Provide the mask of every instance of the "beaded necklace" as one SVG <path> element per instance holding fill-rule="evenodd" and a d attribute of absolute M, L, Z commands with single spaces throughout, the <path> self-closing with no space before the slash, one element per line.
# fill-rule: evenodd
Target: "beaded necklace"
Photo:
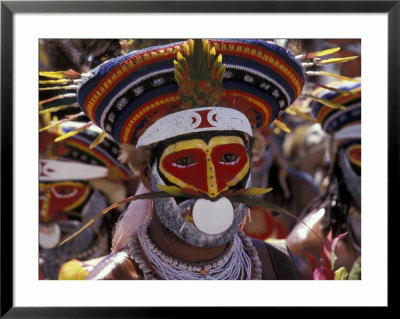
<path fill-rule="evenodd" d="M 241 230 L 235 235 L 231 244 L 222 256 L 212 261 L 205 263 L 188 263 L 171 256 L 160 250 L 153 242 L 148 234 L 147 227 L 144 227 L 134 236 L 130 238 L 128 245 L 130 256 L 138 265 L 144 275 L 145 280 L 159 279 L 170 280 L 261 280 L 261 263 L 256 250 L 252 243 L 250 238 L 246 236 Z"/>

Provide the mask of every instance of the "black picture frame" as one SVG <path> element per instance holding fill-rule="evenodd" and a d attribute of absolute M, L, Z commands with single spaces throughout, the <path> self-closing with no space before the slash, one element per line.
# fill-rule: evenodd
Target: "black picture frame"
<path fill-rule="evenodd" d="M 13 251 L 12 238 L 13 220 L 11 212 L 13 212 L 13 164 L 13 77 L 13 18 L 16 13 L 114 13 L 125 12 L 162 13 L 200 12 L 229 13 L 241 12 L 252 13 L 260 12 L 275 13 L 388 13 L 388 98 L 388 110 L 390 115 L 388 119 L 388 171 L 388 189 L 388 208 L 396 213 L 396 194 L 399 184 L 399 139 L 400 99 L 400 65 L 399 61 L 400 51 L 400 1 L 284 1 L 277 1 L 1 1 L 1 193 L 1 282 L 1 318 L 102 318 L 163 317 L 177 318 L 185 316 L 185 308 L 167 307 L 158 308 L 132 307 L 115 308 L 111 307 L 33 307 L 15 307 L 13 296 Z M 309 308 L 291 307 L 292 312 L 298 315 L 307 315 Z M 224 316 L 227 309 L 217 308 L 210 311 L 214 315 Z M 249 315 L 248 309 L 243 308 L 235 310 L 236 315 Z M 394 223 L 388 222 L 388 234 L 393 234 Z M 332 309 L 333 313 L 340 315 L 340 309 Z M 200 314 L 206 309 L 196 310 L 196 314 Z M 389 298 L 388 302 L 389 308 L 391 303 Z"/>

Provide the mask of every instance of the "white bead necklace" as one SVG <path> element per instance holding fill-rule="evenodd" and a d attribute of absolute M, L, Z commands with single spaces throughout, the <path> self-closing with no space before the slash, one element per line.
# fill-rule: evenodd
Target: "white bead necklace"
<path fill-rule="evenodd" d="M 187 263 L 177 259 L 161 251 L 153 242 L 149 236 L 145 226 L 137 235 L 130 238 L 128 245 L 131 257 L 138 265 L 144 274 L 144 279 L 186 280 L 242 280 L 261 279 L 261 264 L 257 252 L 252 243 L 250 238 L 246 237 L 242 231 L 235 235 L 231 245 L 223 256 L 213 261 L 206 263 Z"/>

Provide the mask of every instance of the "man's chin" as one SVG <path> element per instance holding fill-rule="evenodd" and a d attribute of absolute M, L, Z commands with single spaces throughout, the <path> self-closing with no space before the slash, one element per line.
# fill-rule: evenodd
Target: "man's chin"
<path fill-rule="evenodd" d="M 229 242 L 238 231 L 246 211 L 246 207 L 242 204 L 234 204 L 234 215 L 232 223 L 226 230 L 216 234 L 208 234 L 200 230 L 193 221 L 193 207 L 197 200 L 198 199 L 192 199 L 184 201 L 177 205 L 174 198 L 156 198 L 154 201 L 155 212 L 165 227 L 183 241 L 189 245 L 204 248 L 208 248 L 221 246 Z"/>

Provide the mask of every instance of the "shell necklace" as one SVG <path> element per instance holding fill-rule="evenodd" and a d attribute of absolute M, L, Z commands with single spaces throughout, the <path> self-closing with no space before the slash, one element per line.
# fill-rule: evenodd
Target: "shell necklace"
<path fill-rule="evenodd" d="M 261 264 L 256 250 L 249 237 L 245 236 L 243 232 L 239 231 L 234 237 L 230 246 L 222 256 L 212 261 L 204 263 L 188 263 L 171 256 L 160 250 L 153 242 L 147 232 L 147 227 L 143 227 L 136 236 L 130 238 L 128 245 L 130 256 L 138 265 L 143 272 L 145 280 L 157 279 L 172 280 L 257 280 L 261 279 Z"/>

